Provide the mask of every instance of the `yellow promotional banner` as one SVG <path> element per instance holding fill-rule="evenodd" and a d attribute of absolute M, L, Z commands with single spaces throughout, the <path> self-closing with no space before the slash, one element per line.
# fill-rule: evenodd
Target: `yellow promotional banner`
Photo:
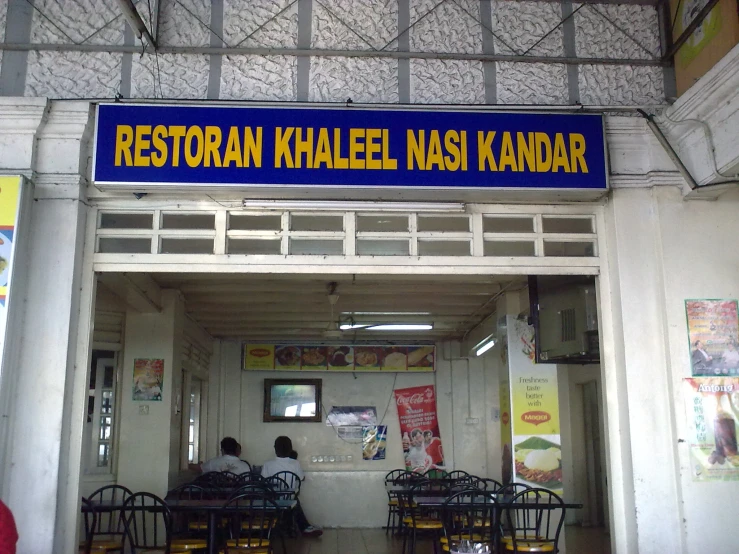
<path fill-rule="evenodd" d="M 398 372 L 412 371 L 421 372 L 433 372 L 435 368 L 435 345 L 392 345 L 312 345 L 290 344 L 257 344 L 245 343 L 243 353 L 243 370 L 295 371 L 357 371 L 370 372 L 375 371 Z"/>
<path fill-rule="evenodd" d="M 17 230 L 17 226 L 20 209 L 21 189 L 21 177 L 0 177 L 0 357 L 4 346 L 7 314 L 10 291 Z"/>
<path fill-rule="evenodd" d="M 507 320 L 507 339 L 510 386 L 511 420 L 513 439 L 515 481 L 552 490 L 558 493 L 562 493 L 562 465 L 557 373 L 556 364 L 535 364 L 535 330 L 525 321 L 508 315 Z"/>

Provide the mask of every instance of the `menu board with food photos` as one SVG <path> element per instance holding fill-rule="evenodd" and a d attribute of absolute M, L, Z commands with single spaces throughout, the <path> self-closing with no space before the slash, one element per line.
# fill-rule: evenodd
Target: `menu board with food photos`
<path fill-rule="evenodd" d="M 334 371 L 401 372 L 410 371 L 431 372 L 435 370 L 435 345 L 325 345 L 265 344 L 245 343 L 243 347 L 243 370 L 301 371 Z"/>

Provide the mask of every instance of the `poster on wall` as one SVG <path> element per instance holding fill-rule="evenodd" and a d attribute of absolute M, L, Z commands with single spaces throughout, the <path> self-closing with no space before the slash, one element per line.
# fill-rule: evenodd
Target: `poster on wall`
<path fill-rule="evenodd" d="M 326 425 L 331 427 L 350 426 L 373 426 L 377 425 L 377 412 L 375 406 L 333 406 L 329 412 L 326 419 Z"/>
<path fill-rule="evenodd" d="M 721 10 L 720 6 L 715 6 L 690 36 L 679 50 L 677 56 L 681 68 L 687 67 L 700 53 L 721 31 Z M 677 38 L 688 28 L 701 10 L 708 4 L 708 0 L 686 0 L 678 3 L 673 7 L 675 12 L 673 36 Z"/>
<path fill-rule="evenodd" d="M 689 341 L 692 376 L 704 376 L 739 375 L 739 353 L 737 346 L 739 339 L 739 318 L 736 299 L 717 300 L 713 299 L 703 300 L 686 300 L 685 304 Z"/>
<path fill-rule="evenodd" d="M 406 469 L 421 473 L 434 469 L 445 470 L 445 465 L 437 415 L 435 388 L 431 385 L 394 390 L 399 420 Z"/>
<path fill-rule="evenodd" d="M 164 359 L 134 359 L 133 386 L 133 401 L 162 401 L 164 369 Z"/>
<path fill-rule="evenodd" d="M 739 458 L 737 444 L 737 420 L 739 420 L 739 377 L 714 377 L 712 378 L 684 378 L 684 390 L 689 427 L 689 444 L 691 471 L 694 481 L 739 481 Z"/>
<path fill-rule="evenodd" d="M 0 357 L 4 349 L 5 334 L 7 322 L 7 312 L 10 293 L 13 263 L 15 255 L 16 231 L 20 211 L 21 191 L 21 177 L 0 177 Z"/>
<path fill-rule="evenodd" d="M 509 368 L 514 480 L 531 486 L 546 488 L 559 494 L 563 492 L 557 370 L 556 364 L 535 364 L 534 328 L 524 320 L 508 315 L 507 320 L 508 363 Z"/>
<path fill-rule="evenodd" d="M 506 485 L 512 483 L 513 473 L 512 437 L 511 418 L 510 379 L 508 360 L 507 335 L 503 332 L 500 342 L 501 369 L 499 388 L 500 405 L 501 445 L 501 464 L 502 470 L 501 474 L 502 484 Z"/>
<path fill-rule="evenodd" d="M 312 345 L 290 344 L 266 344 L 244 343 L 242 357 L 244 370 L 291 371 L 364 371 L 403 372 L 407 371 L 424 372 L 432 372 L 435 368 L 435 345 L 357 345 Z"/>
<path fill-rule="evenodd" d="M 387 426 L 383 425 L 363 426 L 363 460 L 385 460 L 386 447 Z"/>

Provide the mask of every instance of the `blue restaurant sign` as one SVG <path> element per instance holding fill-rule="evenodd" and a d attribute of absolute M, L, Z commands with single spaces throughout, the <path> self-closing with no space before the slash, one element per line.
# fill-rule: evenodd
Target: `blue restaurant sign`
<path fill-rule="evenodd" d="M 505 113 L 501 112 L 303 107 L 208 106 L 103 104 L 98 106 L 93 178 L 97 185 L 271 186 L 280 185 L 306 186 L 387 187 L 570 189 L 605 190 L 607 186 L 603 119 L 601 115 L 579 114 Z"/>

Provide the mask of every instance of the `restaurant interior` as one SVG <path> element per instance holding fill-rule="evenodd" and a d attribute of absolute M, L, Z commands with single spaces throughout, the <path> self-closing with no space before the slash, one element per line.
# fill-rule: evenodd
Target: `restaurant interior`
<path fill-rule="evenodd" d="M 512 324 L 530 328 L 537 347 L 529 356 L 556 377 L 559 428 L 556 447 L 560 482 L 551 488 L 569 509 L 545 509 L 541 512 L 563 524 L 548 552 L 609 553 L 606 449 L 594 277 L 532 278 L 526 275 L 477 275 L 322 273 L 300 268 L 294 273 L 98 273 L 94 306 L 87 414 L 82 444 L 80 542 L 121 541 L 129 527 L 122 504 L 129 493 L 149 492 L 168 507 L 156 512 L 153 498 L 138 498 L 158 518 L 171 517 L 172 552 L 208 552 L 223 551 L 319 553 L 471 552 L 522 551 L 555 531 L 519 531 L 517 545 L 504 538 L 519 519 L 528 521 L 535 510 L 503 509 L 518 491 L 515 487 L 496 496 L 496 491 L 512 476 L 504 474 L 506 431 L 516 410 L 507 394 Z M 397 390 L 432 386 L 444 462 L 428 470 L 405 473 L 409 443 L 402 427 Z M 276 512 L 254 507 L 256 486 L 244 493 L 243 485 L 259 480 L 259 468 L 275 457 L 274 442 L 277 436 L 289 436 L 306 476 L 297 491 L 274 488 L 269 497 L 284 502 Z M 280 415 L 314 417 L 268 417 L 265 380 L 319 380 L 319 396 L 311 414 L 299 406 Z M 200 463 L 220 455 L 220 440 L 234 436 L 253 472 L 226 482 L 197 471 Z M 348 424 L 328 415 L 349 407 L 373 408 L 372 424 L 386 429 L 380 457 L 359 423 Z M 410 493 L 422 481 L 425 496 L 478 498 L 471 516 L 417 503 Z M 177 506 L 184 486 L 195 483 L 199 499 L 218 499 L 219 513 Z M 290 513 L 296 499 L 313 526 L 324 528 L 321 538 L 302 538 Z M 363 357 L 360 352 L 404 352 L 405 368 L 383 367 L 381 360 Z M 123 488 L 112 509 L 97 491 L 112 484 Z M 540 343 L 563 343 L 567 338 L 579 344 L 566 356 L 550 345 L 549 358 Z M 480 521 L 488 511 L 492 520 L 482 528 L 464 530 L 464 519 Z M 224 508 L 235 490 L 249 509 Z M 577 338 L 566 337 L 569 318 L 577 310 Z M 265 347 L 270 366 L 248 367 Z M 428 529 L 411 519 L 411 515 L 439 522 Z M 267 530 L 269 544 L 254 538 L 256 529 Z M 156 372 L 156 383 L 142 381 L 142 371 Z M 512 480 L 539 489 L 542 483 L 524 481 L 520 473 Z M 227 549 L 227 539 L 240 540 L 241 550 Z M 515 452 L 514 470 L 527 460 Z M 573 306 L 547 301 L 558 296 Z M 318 352 L 328 359 L 307 361 Z M 411 368 L 413 351 L 421 361 Z"/>

